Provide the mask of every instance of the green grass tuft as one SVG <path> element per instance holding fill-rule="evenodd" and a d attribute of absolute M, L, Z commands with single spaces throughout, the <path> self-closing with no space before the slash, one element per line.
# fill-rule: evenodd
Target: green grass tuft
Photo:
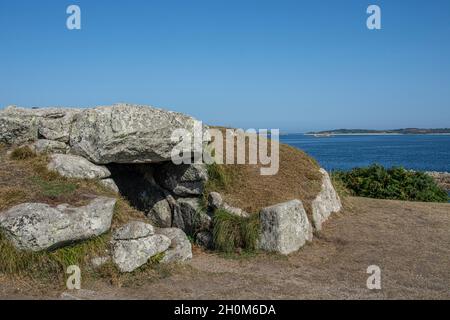
<path fill-rule="evenodd" d="M 259 215 L 254 214 L 248 218 L 239 217 L 219 208 L 214 215 L 214 227 L 213 232 L 214 244 L 216 249 L 230 254 L 240 248 L 248 251 L 252 251 L 256 250 L 260 230 Z"/>
<path fill-rule="evenodd" d="M 9 275 L 26 276 L 36 279 L 52 280 L 56 278 L 60 280 L 64 278 L 67 267 L 71 265 L 76 265 L 83 269 L 88 263 L 88 259 L 100 254 L 104 254 L 108 247 L 108 243 L 109 235 L 104 235 L 49 252 L 50 251 L 35 252 L 20 250 L 16 249 L 5 236 L 0 233 L 0 250 L 1 254 L 0 265 L 0 273 Z"/>

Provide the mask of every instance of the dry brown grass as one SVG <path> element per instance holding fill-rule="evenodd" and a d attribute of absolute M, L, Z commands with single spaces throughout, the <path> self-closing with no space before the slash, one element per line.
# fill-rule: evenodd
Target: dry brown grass
<path fill-rule="evenodd" d="M 259 212 L 263 208 L 272 205 L 296 199 L 298 199 L 302 201 L 307 212 L 311 214 L 311 202 L 316 197 L 320 190 L 322 177 L 317 162 L 302 151 L 298 149 L 284 144 L 280 144 L 280 166 L 277 174 L 270 176 L 261 176 L 260 171 L 261 165 L 219 165 L 220 169 L 227 178 L 226 187 L 217 186 L 211 187 L 223 195 L 225 201 L 231 205 L 239 207 L 248 212 L 255 213 Z M 248 144 L 246 153 L 248 153 Z"/>

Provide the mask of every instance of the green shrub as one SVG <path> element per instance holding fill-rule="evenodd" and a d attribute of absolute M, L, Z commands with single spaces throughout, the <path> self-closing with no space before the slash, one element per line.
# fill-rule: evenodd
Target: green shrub
<path fill-rule="evenodd" d="M 376 164 L 365 168 L 356 168 L 350 171 L 338 171 L 333 173 L 333 178 L 342 183 L 352 194 L 358 196 L 382 199 L 391 199 L 411 201 L 436 202 L 448 202 L 448 196 L 446 192 L 437 185 L 433 178 L 424 173 L 409 171 L 401 167 L 394 167 L 387 170 L 382 166 Z"/>
<path fill-rule="evenodd" d="M 215 248 L 220 251 L 228 253 L 234 252 L 236 249 L 241 248 L 250 251 L 256 250 L 260 227 L 259 220 L 259 216 L 255 214 L 247 218 L 240 217 L 232 214 L 224 210 L 220 209 L 214 213 L 214 221 L 213 236 Z"/>

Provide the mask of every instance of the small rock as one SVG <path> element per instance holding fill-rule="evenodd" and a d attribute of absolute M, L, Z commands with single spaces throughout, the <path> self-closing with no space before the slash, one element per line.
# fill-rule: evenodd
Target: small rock
<path fill-rule="evenodd" d="M 216 210 L 214 209 L 219 209 L 222 205 L 223 201 L 222 197 L 219 193 L 215 192 L 211 192 L 208 196 L 208 204 L 211 209 Z"/>
<path fill-rule="evenodd" d="M 225 202 L 220 194 L 216 192 L 210 192 L 208 196 L 208 207 L 212 210 L 222 209 L 233 215 L 246 218 L 250 216 L 250 214 L 239 208 L 231 206 Z"/>
<path fill-rule="evenodd" d="M 173 218 L 173 227 L 175 227 L 183 230 L 189 234 L 193 234 L 196 230 L 197 225 L 200 212 L 201 212 L 200 208 L 199 199 L 197 198 L 178 198 L 177 201 L 177 206 L 174 213 Z"/>
<path fill-rule="evenodd" d="M 222 209 L 233 215 L 244 218 L 248 218 L 250 215 L 250 214 L 239 208 L 238 208 L 231 206 L 224 202 L 221 207 L 220 209 Z"/>
<path fill-rule="evenodd" d="M 208 231 L 202 231 L 196 234 L 196 242 L 201 246 L 207 249 L 212 249 L 214 248 L 214 244 L 213 237 L 212 233 Z"/>
<path fill-rule="evenodd" d="M 103 166 L 98 166 L 79 156 L 59 154 L 55 154 L 51 156 L 50 161 L 47 168 L 51 171 L 56 171 L 62 176 L 70 178 L 87 179 L 101 179 L 108 178 L 111 174 L 107 168 Z"/>
<path fill-rule="evenodd" d="M 213 227 L 213 219 L 207 213 L 200 211 L 198 214 L 197 220 L 196 223 L 196 231 L 199 230 L 211 230 Z"/>
<path fill-rule="evenodd" d="M 161 166 L 155 175 L 156 181 L 163 187 L 177 195 L 186 197 L 196 195 L 201 195 L 203 192 L 204 185 L 208 178 L 206 166 L 203 164 L 181 165 L 175 165 L 172 163 L 168 163 Z"/>
<path fill-rule="evenodd" d="M 313 200 L 312 205 L 312 213 L 313 211 L 312 219 L 315 229 L 319 231 L 322 229 L 322 225 L 329 217 L 332 213 L 339 212 L 342 208 L 341 202 L 339 197 L 336 192 L 333 186 L 330 178 L 328 174 L 324 169 L 319 169 L 323 176 L 321 190 L 317 197 Z"/>
<path fill-rule="evenodd" d="M 259 242 L 259 248 L 266 251 L 277 252 L 284 255 L 287 255 L 298 250 L 308 241 L 312 241 L 312 228 L 305 211 L 302 202 L 298 200 L 291 201 L 262 209 L 260 213 L 261 229 L 261 234 Z"/>
<path fill-rule="evenodd" d="M 171 245 L 169 249 L 165 253 L 164 257 L 161 261 L 161 263 L 181 262 L 185 262 L 192 259 L 192 246 L 188 238 L 184 232 L 180 229 L 176 228 L 164 228 L 158 230 L 158 233 L 167 236 L 171 241 Z"/>
<path fill-rule="evenodd" d="M 110 178 L 106 178 L 108 179 L 104 179 L 100 180 L 100 184 L 102 185 L 108 189 L 112 191 L 116 194 L 119 194 L 120 192 L 120 191 L 114 180 Z"/>
<path fill-rule="evenodd" d="M 41 139 L 40 139 L 30 145 L 31 150 L 38 154 L 66 154 L 68 150 L 68 146 L 65 143 L 56 141 Z"/>
<path fill-rule="evenodd" d="M 118 229 L 114 231 L 113 236 L 113 240 L 125 240 L 138 239 L 148 237 L 155 234 L 154 227 L 150 224 L 139 221 L 132 221 Z"/>
<path fill-rule="evenodd" d="M 146 214 L 149 219 L 157 226 L 163 228 L 168 228 L 172 226 L 172 207 L 171 203 L 176 203 L 172 196 L 166 194 L 166 193 L 158 191 L 158 193 L 152 193 L 149 189 L 149 192 L 145 191 L 143 197 L 147 197 L 147 200 L 142 202 L 146 203 Z"/>
<path fill-rule="evenodd" d="M 167 237 L 163 235 L 152 235 L 143 238 L 124 240 L 115 240 L 112 242 L 113 248 L 113 260 L 121 272 L 131 272 L 145 264 L 152 257 L 167 250 L 171 244 L 171 240 Z"/>

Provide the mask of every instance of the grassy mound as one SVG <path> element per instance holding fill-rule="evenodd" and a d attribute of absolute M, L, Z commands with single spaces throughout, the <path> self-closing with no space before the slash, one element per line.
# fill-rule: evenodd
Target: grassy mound
<path fill-rule="evenodd" d="M 311 204 L 321 190 L 322 175 L 319 170 L 320 168 L 316 161 L 300 150 L 284 144 L 279 144 L 279 151 L 279 170 L 277 174 L 270 176 L 261 176 L 260 171 L 261 165 L 241 164 L 226 164 L 222 165 L 216 164 L 208 166 L 209 180 L 206 185 L 204 195 L 205 203 L 208 194 L 213 191 L 219 192 L 228 204 L 242 209 L 252 214 L 250 218 L 241 218 L 219 209 L 215 212 L 213 233 L 215 248 L 220 251 L 228 253 L 243 249 L 250 252 L 255 249 L 259 231 L 259 213 L 262 208 L 296 199 L 301 200 L 309 216 L 313 215 Z M 249 147 L 247 141 L 246 150 L 247 155 Z"/>
<path fill-rule="evenodd" d="M 264 176 L 260 174 L 261 165 L 242 164 L 244 165 L 231 164 L 215 165 L 209 166 L 209 180 L 205 189 L 205 195 L 213 191 L 219 192 L 227 203 L 240 208 L 250 213 L 258 213 L 262 208 L 276 204 L 296 199 L 301 200 L 307 212 L 311 215 L 311 203 L 320 191 L 322 178 L 319 165 L 315 160 L 299 149 L 280 143 L 279 154 L 280 156 L 278 173 L 274 175 Z M 248 144 L 246 150 L 248 154 Z"/>
<path fill-rule="evenodd" d="M 333 178 L 339 181 L 354 195 L 371 198 L 429 202 L 448 202 L 448 196 L 446 192 L 438 186 L 434 180 L 425 173 L 408 171 L 400 167 L 396 167 L 388 169 L 376 164 L 365 168 L 357 168 L 347 172 L 339 171 L 333 173 Z"/>

